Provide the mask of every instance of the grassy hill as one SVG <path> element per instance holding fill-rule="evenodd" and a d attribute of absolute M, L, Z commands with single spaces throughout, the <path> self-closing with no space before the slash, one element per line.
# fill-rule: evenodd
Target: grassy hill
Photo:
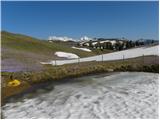
<path fill-rule="evenodd" d="M 76 50 L 69 47 L 63 44 L 54 43 L 50 43 L 47 41 L 42 40 L 38 40 L 38 39 L 23 35 L 10 33 L 8 32 L 2 32 L 2 47 L 5 48 L 9 48 L 21 51 L 30 52 L 38 54 L 51 55 L 53 55 L 54 52 L 58 51 L 71 52 L 76 54 L 80 56 L 80 57 L 84 57 L 93 55 L 95 54 L 91 52 L 91 53 L 79 50 Z"/>
<path fill-rule="evenodd" d="M 45 61 L 49 61 L 55 59 L 62 59 L 54 55 L 54 52 L 59 51 L 68 52 L 76 54 L 81 57 L 84 57 L 96 55 L 101 53 L 100 49 L 92 52 L 86 52 L 84 51 L 71 48 L 71 46 L 66 44 L 55 43 L 51 43 L 47 41 L 43 40 L 40 40 L 29 36 L 18 34 L 11 33 L 4 31 L 2 31 L 1 34 L 1 38 L 2 56 L 2 70 L 6 70 L 15 69 L 16 72 L 19 69 L 27 69 L 25 68 L 29 69 L 27 70 L 34 69 L 36 70 L 41 68 L 43 66 L 38 62 Z M 103 52 L 107 52 L 109 51 L 105 51 Z"/>

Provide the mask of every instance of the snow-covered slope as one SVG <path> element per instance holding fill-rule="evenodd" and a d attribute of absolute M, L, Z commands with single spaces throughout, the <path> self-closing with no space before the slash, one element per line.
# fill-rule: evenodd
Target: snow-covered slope
<path fill-rule="evenodd" d="M 76 54 L 64 52 L 56 52 L 55 55 L 59 57 L 62 57 L 70 59 L 77 58 L 78 58 L 80 57 L 76 55 Z"/>
<path fill-rule="evenodd" d="M 103 54 L 103 59 L 104 61 L 117 60 L 123 59 L 124 56 L 125 59 L 129 58 L 133 58 L 145 55 L 159 55 L 159 45 L 155 45 L 157 46 L 147 47 L 135 48 L 127 50 L 123 50 L 123 51 L 116 52 L 105 54 Z M 75 63 L 79 61 L 81 62 L 92 61 L 102 61 L 102 55 L 97 55 L 97 56 L 82 58 L 79 60 L 75 59 L 71 60 L 60 60 L 55 63 L 58 65 L 67 64 L 71 63 Z M 56 61 L 51 62 L 53 61 L 49 62 L 48 64 L 53 64 L 54 66 L 55 62 Z"/>
<path fill-rule="evenodd" d="M 72 48 L 85 51 L 90 52 L 91 52 L 91 50 L 87 48 L 81 48 L 75 47 L 73 46 Z"/>

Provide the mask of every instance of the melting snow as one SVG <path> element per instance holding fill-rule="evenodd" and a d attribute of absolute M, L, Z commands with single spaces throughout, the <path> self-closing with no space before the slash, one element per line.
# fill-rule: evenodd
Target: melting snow
<path fill-rule="evenodd" d="M 98 76 L 92 76 L 74 79 L 67 83 L 63 84 L 54 85 L 54 89 L 44 94 L 40 93 L 32 93 L 32 96 L 36 96 L 31 98 L 24 97 L 22 101 L 16 101 L 8 103 L 2 107 L 2 113 L 4 117 L 8 119 L 10 118 L 14 119 L 18 118 L 22 119 L 23 118 L 53 118 L 60 119 L 58 118 L 64 119 L 68 118 L 81 119 L 81 118 L 85 119 L 89 118 L 91 119 L 100 118 L 107 119 L 111 118 L 118 119 L 116 118 L 123 119 L 132 119 L 137 118 L 154 119 L 158 119 L 158 74 L 150 73 L 137 72 L 131 73 L 127 72 L 123 73 L 124 72 L 106 76 L 108 75 Z"/>
<path fill-rule="evenodd" d="M 72 48 L 85 51 L 90 52 L 91 52 L 91 50 L 87 48 L 83 48 L 73 47 Z"/>
<path fill-rule="evenodd" d="M 64 52 L 55 52 L 55 55 L 59 57 L 62 57 L 70 59 L 79 58 L 76 54 Z"/>

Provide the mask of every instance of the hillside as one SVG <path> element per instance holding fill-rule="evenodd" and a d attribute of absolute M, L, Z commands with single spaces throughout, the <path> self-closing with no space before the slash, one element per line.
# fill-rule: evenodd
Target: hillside
<path fill-rule="evenodd" d="M 4 31 L 2 31 L 1 34 L 1 38 L 2 56 L 2 71 L 17 71 L 26 69 L 28 70 L 35 69 L 33 70 L 41 69 L 42 65 L 38 62 L 43 61 L 47 61 L 53 59 L 62 59 L 54 55 L 55 52 L 58 51 L 68 52 L 73 53 L 81 57 L 85 57 L 92 56 L 97 54 L 97 52 L 87 52 L 80 50 L 71 48 L 71 47 L 66 44 L 55 43 L 51 43 L 47 41 L 43 40 L 40 40 L 29 36 L 18 34 L 11 33 Z"/>

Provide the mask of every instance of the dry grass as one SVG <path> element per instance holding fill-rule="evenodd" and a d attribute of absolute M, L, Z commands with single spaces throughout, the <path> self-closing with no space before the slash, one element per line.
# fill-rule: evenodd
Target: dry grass
<path fill-rule="evenodd" d="M 19 94 L 20 93 L 25 90 L 30 88 L 32 85 L 41 83 L 49 81 L 65 79 L 66 78 L 70 78 L 82 76 L 95 73 L 94 74 L 106 72 L 119 71 L 136 71 L 155 72 L 159 73 L 159 69 L 158 56 L 147 56 L 143 58 L 141 57 L 125 60 L 112 61 L 106 62 L 87 62 L 76 64 L 78 63 L 72 64 L 70 64 L 59 66 L 44 65 L 44 69 L 43 71 L 35 72 L 20 72 L 10 73 L 2 72 L 2 79 L 3 77 L 2 84 L 2 99 L 5 99 L 13 95 Z M 22 84 L 20 86 L 16 87 L 10 87 L 6 86 L 11 75 L 13 76 L 13 79 L 17 79 L 21 81 Z"/>

